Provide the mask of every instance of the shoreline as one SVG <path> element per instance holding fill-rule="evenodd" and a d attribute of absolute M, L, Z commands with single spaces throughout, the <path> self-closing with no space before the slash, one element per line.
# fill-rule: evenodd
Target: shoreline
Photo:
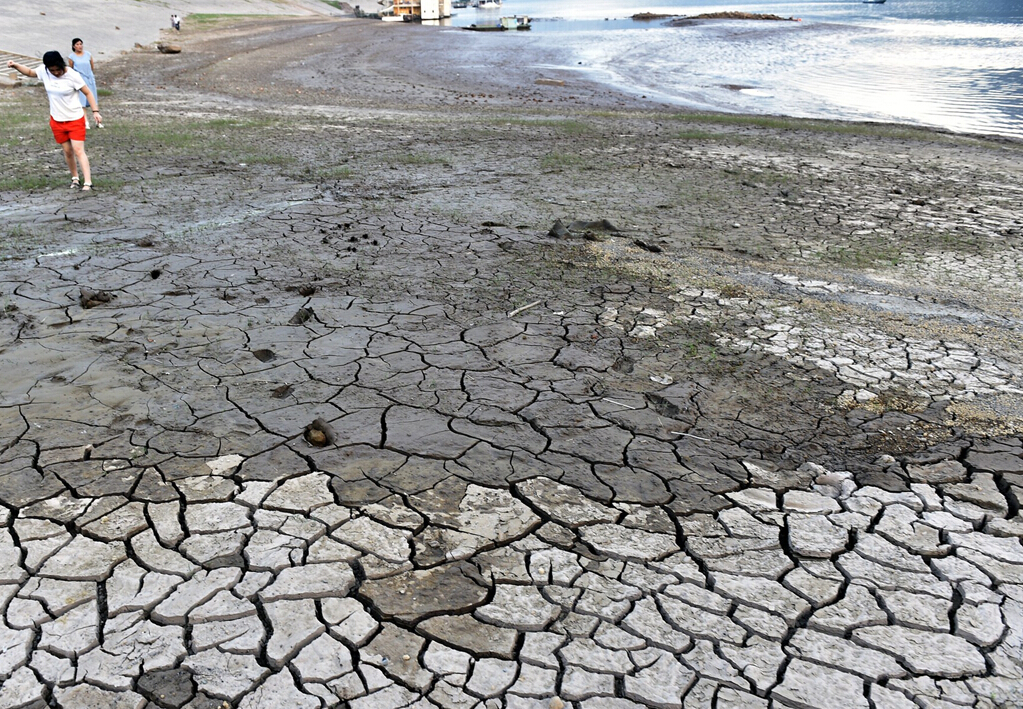
<path fill-rule="evenodd" d="M 486 49 L 493 56 L 484 65 L 489 72 L 500 73 L 505 67 L 520 68 L 519 53 L 530 56 L 524 70 L 537 70 L 540 78 L 562 77 L 570 80 L 585 74 L 589 97 L 604 96 L 599 105 L 609 106 L 644 105 L 728 115 L 805 120 L 834 120 L 851 124 L 869 124 L 931 129 L 956 135 L 1023 141 L 1023 136 L 972 129 L 957 129 L 917 120 L 849 116 L 836 118 L 804 112 L 755 111 L 733 106 L 728 94 L 715 98 L 707 93 L 723 88 L 730 93 L 763 90 L 754 85 L 740 86 L 731 83 L 693 87 L 685 91 L 673 90 L 661 86 L 636 88 L 628 76 L 619 73 L 615 66 L 590 65 L 564 48 L 547 46 L 546 40 L 519 37 L 529 45 L 520 53 L 522 42 L 503 38 Z M 92 52 L 100 65 L 136 51 L 139 45 L 148 48 L 158 41 L 174 41 L 176 34 L 167 27 L 167 8 L 147 0 L 138 3 L 109 5 L 112 0 L 83 0 L 98 5 L 86 7 L 86 11 L 106 10 L 104 24 L 94 23 L 86 49 L 105 48 Z M 41 54 L 42 42 L 61 32 L 70 36 L 81 32 L 77 18 L 81 11 L 65 15 L 58 11 L 34 13 L 28 9 L 29 0 L 14 0 L 0 9 L 0 26 L 19 24 L 17 37 L 0 35 L 0 49 Z M 217 0 L 213 4 L 194 0 L 181 0 L 179 14 L 200 10 L 209 14 L 231 14 L 241 19 L 277 15 L 283 19 L 314 18 L 354 18 L 317 0 Z M 455 51 L 439 50 L 421 37 L 405 37 L 428 55 L 435 55 L 434 64 L 453 67 L 457 61 Z M 458 84 L 461 76 L 434 71 L 429 73 L 435 89 L 442 89 L 446 83 Z M 485 91 L 490 77 L 478 71 L 476 92 Z M 458 32 L 455 25 L 428 27 L 435 32 Z M 403 24 L 390 29 L 407 34 L 412 28 Z M 379 54 L 373 58 L 378 63 L 387 59 Z M 504 77 L 501 82 L 508 85 L 513 79 Z M 608 97 L 615 94 L 619 97 L 612 102 Z M 407 70 L 409 65 L 406 61 L 400 70 Z M 122 14 L 110 14 L 114 7 Z M 711 13 L 716 16 L 731 13 Z M 681 17 L 685 20 L 703 19 Z"/>

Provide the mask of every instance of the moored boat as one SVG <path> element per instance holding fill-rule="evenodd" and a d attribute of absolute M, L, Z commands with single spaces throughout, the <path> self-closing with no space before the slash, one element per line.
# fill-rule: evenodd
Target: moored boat
<path fill-rule="evenodd" d="M 501 27 L 506 30 L 529 30 L 531 25 L 531 18 L 526 15 L 517 15 L 513 16 L 500 17 Z"/>

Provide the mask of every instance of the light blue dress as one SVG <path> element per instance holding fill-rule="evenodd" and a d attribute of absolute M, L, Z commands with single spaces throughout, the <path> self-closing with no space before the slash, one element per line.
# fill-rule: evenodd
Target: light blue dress
<path fill-rule="evenodd" d="M 69 59 L 74 63 L 74 70 L 80 74 L 96 98 L 98 106 L 98 96 L 95 78 L 92 70 L 91 57 L 91 53 L 84 49 L 81 56 L 73 53 L 69 55 Z M 79 92 L 79 97 L 82 107 L 88 107 L 88 101 L 84 93 Z"/>

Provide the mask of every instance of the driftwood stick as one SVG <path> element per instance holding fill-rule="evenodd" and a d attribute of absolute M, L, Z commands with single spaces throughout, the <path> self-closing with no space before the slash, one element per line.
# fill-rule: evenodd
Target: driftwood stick
<path fill-rule="evenodd" d="M 612 399 L 607 398 L 603 398 L 600 400 L 607 402 L 626 408 L 626 409 L 637 410 L 637 407 L 632 406 Z"/>
<path fill-rule="evenodd" d="M 712 442 L 712 440 L 708 438 L 697 436 L 693 434 L 684 433 L 684 432 L 669 431 L 669 433 L 676 435 L 684 436 L 708 442 Z"/>
<path fill-rule="evenodd" d="M 534 307 L 541 304 L 542 300 L 536 300 L 536 301 L 520 307 L 512 311 L 507 314 L 508 317 L 513 317 L 518 314 L 524 311 Z"/>

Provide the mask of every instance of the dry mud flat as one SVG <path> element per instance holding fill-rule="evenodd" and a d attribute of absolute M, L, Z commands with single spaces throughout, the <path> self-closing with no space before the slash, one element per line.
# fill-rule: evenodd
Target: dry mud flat
<path fill-rule="evenodd" d="M 678 116 L 518 61 L 490 39 L 452 53 L 449 34 L 372 23 L 258 22 L 185 35 L 182 55 L 137 54 L 106 70 L 108 127 L 89 137 L 99 190 L 88 198 L 55 187 L 27 192 L 29 176 L 58 174 L 36 93 L 4 93 L 4 157 L 0 421 L 0 707 L 418 707 L 629 709 L 644 707 L 1017 707 L 1023 705 L 1023 597 L 1019 145 L 892 128 Z M 546 235 L 556 218 L 573 227 L 561 240 Z"/>

